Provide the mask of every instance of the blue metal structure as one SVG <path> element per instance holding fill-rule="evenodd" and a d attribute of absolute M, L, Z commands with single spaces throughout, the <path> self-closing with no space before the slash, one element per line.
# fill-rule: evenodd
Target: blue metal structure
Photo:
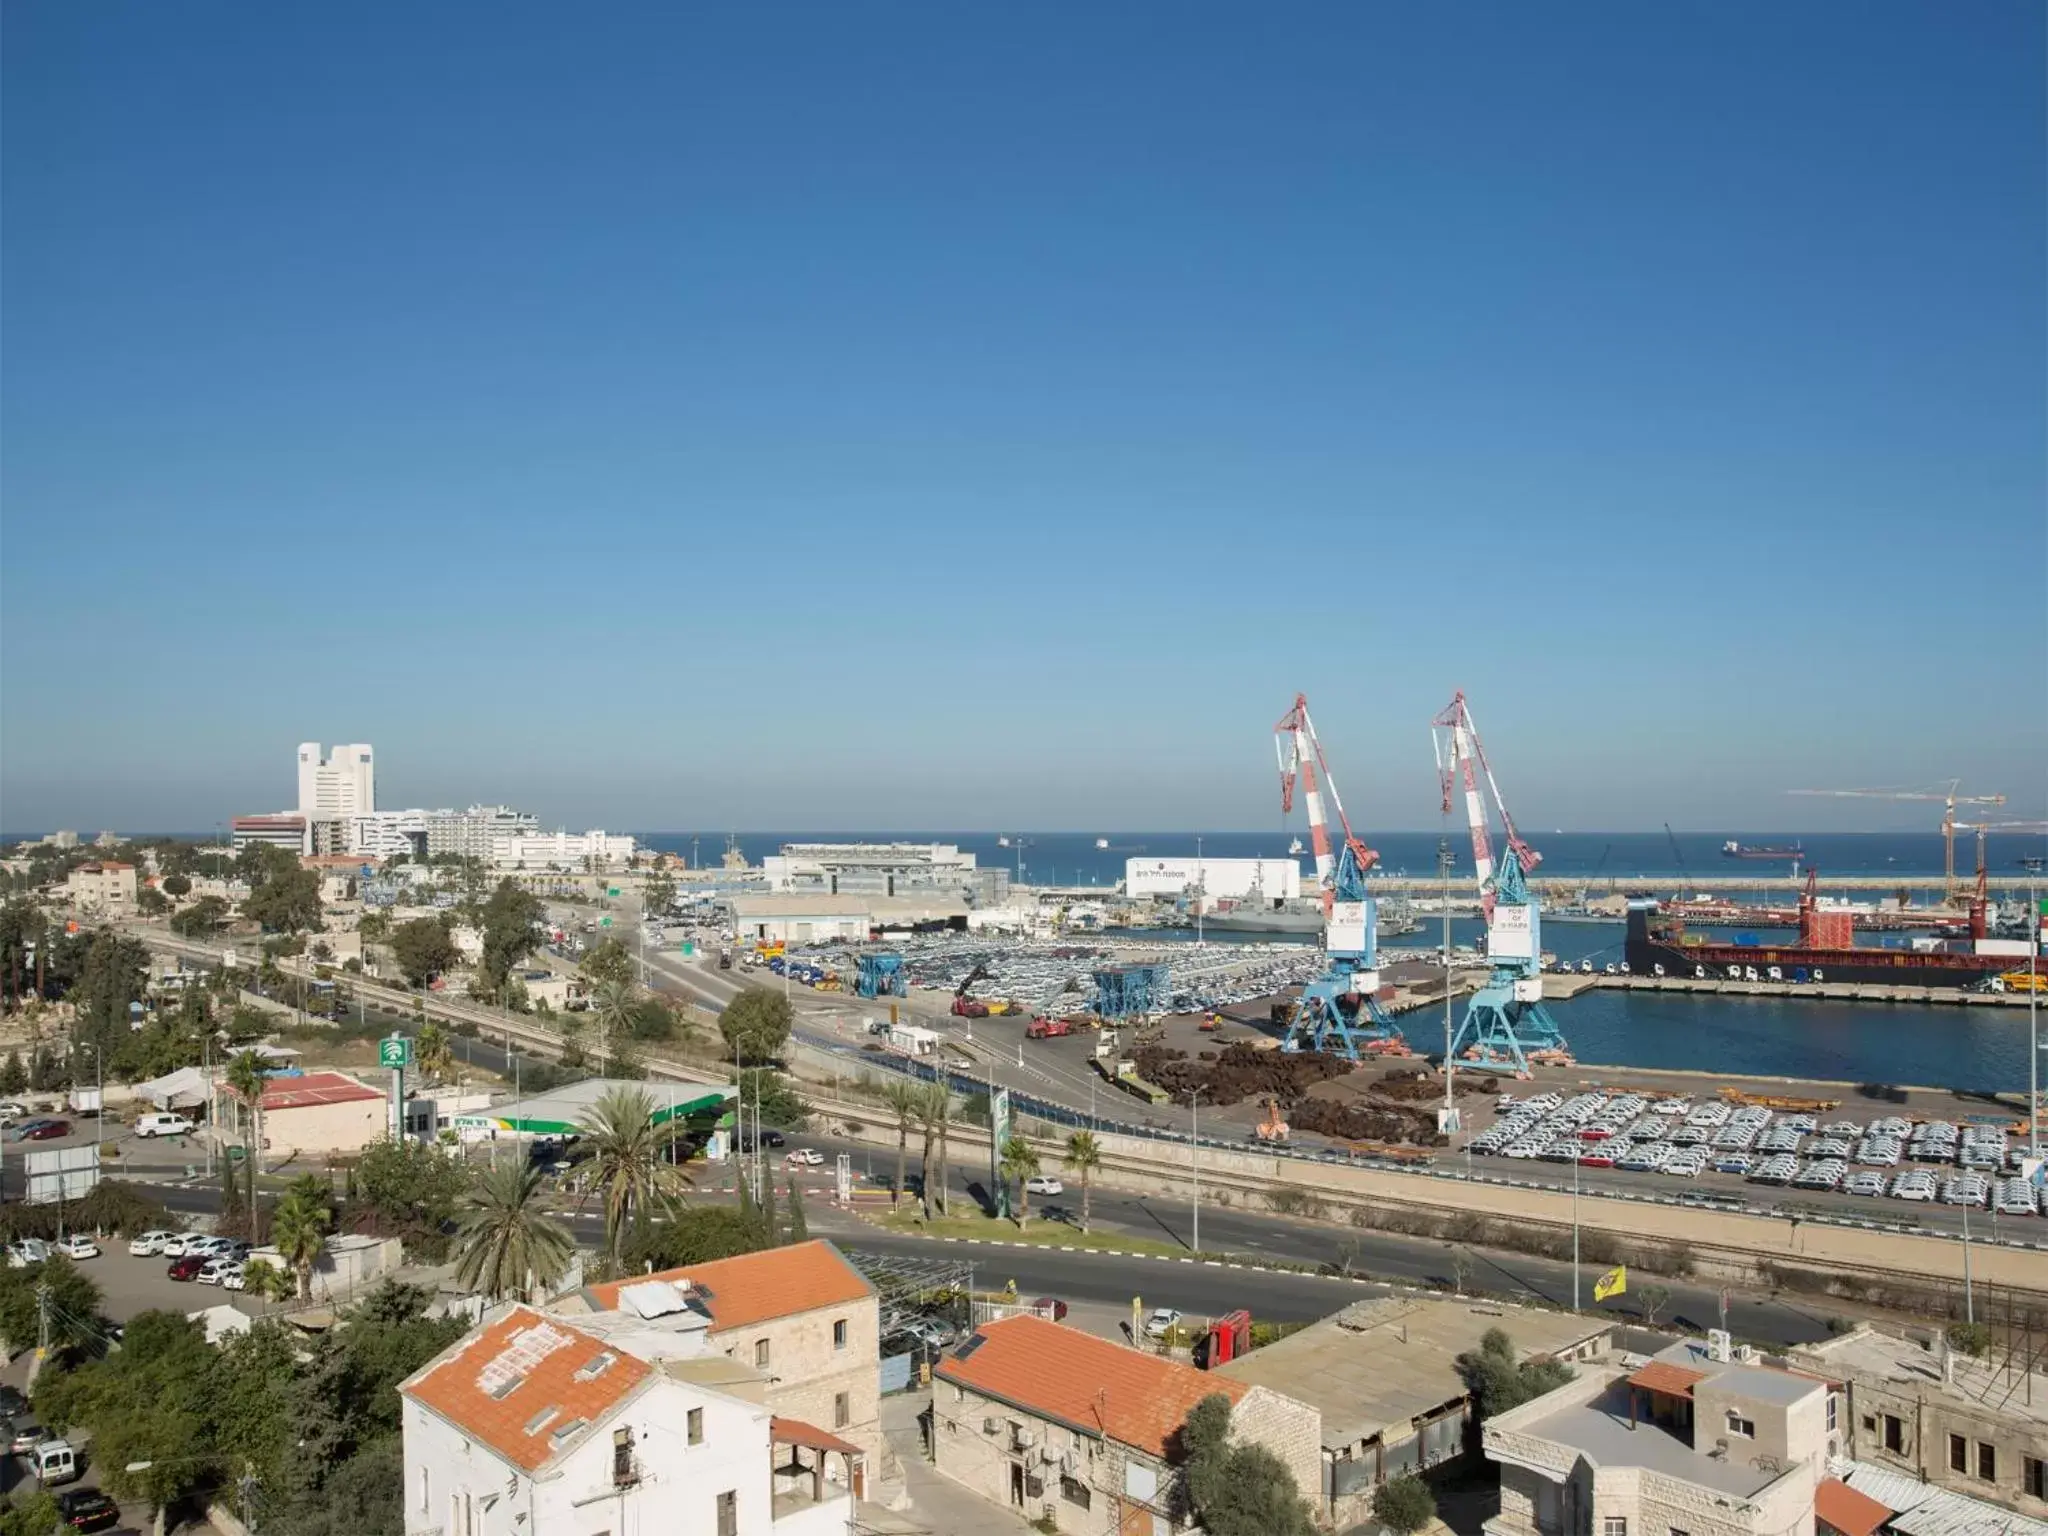
<path fill-rule="evenodd" d="M 1169 996 L 1169 968 L 1164 964 L 1130 964 L 1097 969 L 1092 974 L 1096 989 L 1098 1015 L 1107 1022 L 1122 1022 L 1141 1016 L 1163 1011 Z"/>
<path fill-rule="evenodd" d="M 858 996 L 871 999 L 883 996 L 908 997 L 908 985 L 902 955 L 895 952 L 861 953 L 857 958 L 858 969 L 856 987 Z"/>
<path fill-rule="evenodd" d="M 1372 1045 L 1401 1040 L 1400 1030 L 1377 1004 L 1377 905 L 1370 893 L 1354 839 L 1347 837 L 1337 856 L 1326 935 L 1326 963 L 1323 972 L 1305 986 L 1280 1048 L 1285 1052 L 1334 1051 L 1356 1062 L 1361 1042 Z"/>
<path fill-rule="evenodd" d="M 1518 1077 L 1530 1076 L 1529 1058 L 1532 1053 L 1570 1059 L 1565 1038 L 1542 1001 L 1540 907 L 1528 886 L 1519 852 L 1512 843 L 1504 856 L 1493 891 L 1494 907 L 1487 940 L 1492 969 L 1488 981 L 1473 995 L 1451 1044 L 1451 1056 L 1513 1069 Z"/>

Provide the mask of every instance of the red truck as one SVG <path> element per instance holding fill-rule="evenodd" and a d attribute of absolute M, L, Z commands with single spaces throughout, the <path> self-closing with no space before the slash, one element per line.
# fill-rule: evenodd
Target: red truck
<path fill-rule="evenodd" d="M 1074 1030 L 1073 1024 L 1066 1019 L 1042 1017 L 1035 1017 L 1027 1027 L 1026 1034 L 1027 1039 L 1043 1039 L 1071 1035 Z"/>

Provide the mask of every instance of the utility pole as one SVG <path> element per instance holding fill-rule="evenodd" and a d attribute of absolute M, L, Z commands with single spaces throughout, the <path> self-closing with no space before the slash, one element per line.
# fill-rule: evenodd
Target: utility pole
<path fill-rule="evenodd" d="M 1193 1198 L 1192 1203 L 1192 1251 L 1199 1254 L 1201 1250 L 1199 1227 L 1200 1193 L 1199 1178 L 1199 1098 L 1203 1089 L 1198 1087 L 1190 1091 L 1192 1131 L 1191 1161 Z"/>
<path fill-rule="evenodd" d="M 1572 1227 L 1573 1309 L 1575 1313 L 1581 1310 L 1580 1252 L 1579 1202 L 1579 1156 L 1583 1146 L 1574 1132 L 1573 1141 Z"/>
<path fill-rule="evenodd" d="M 1966 1323 L 1974 1324 L 1974 1295 L 1971 1260 L 1970 1236 L 1968 1214 L 1971 1202 L 1965 1201 L 1962 1205 L 1962 1232 L 1966 1310 Z"/>
<path fill-rule="evenodd" d="M 1452 1048 L 1454 1035 L 1452 991 L 1452 935 L 1449 903 L 1450 875 L 1454 859 L 1448 837 L 1440 837 L 1438 855 L 1443 943 L 1444 1016 L 1444 1111 L 1442 1128 L 1446 1129 L 1455 1121 Z"/>
<path fill-rule="evenodd" d="M 1203 839 L 1198 834 L 1197 841 L 1197 876 L 1196 889 L 1197 947 L 1202 947 L 1204 942 L 1203 924 L 1206 899 L 1206 888 L 1205 871 L 1202 854 Z"/>

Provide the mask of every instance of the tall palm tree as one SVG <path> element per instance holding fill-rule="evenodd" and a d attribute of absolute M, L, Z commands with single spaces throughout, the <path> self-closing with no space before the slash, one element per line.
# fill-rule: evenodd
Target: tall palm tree
<path fill-rule="evenodd" d="M 487 1168 L 464 1195 L 456 1218 L 458 1244 L 456 1277 L 459 1283 L 494 1300 L 510 1294 L 529 1301 L 532 1287 L 546 1291 L 566 1272 L 575 1249 L 569 1229 L 540 1210 L 544 1176 L 538 1165 L 525 1161 Z"/>
<path fill-rule="evenodd" d="M 937 1192 L 937 1210 L 942 1217 L 948 1214 L 949 1174 L 949 1139 L 952 1105 L 951 1089 L 943 1081 L 934 1085 L 937 1102 L 936 1118 L 937 1136 L 937 1151 L 940 1174 Z"/>
<path fill-rule="evenodd" d="M 444 1081 L 452 1070 L 453 1056 L 447 1028 L 438 1022 L 430 1022 L 419 1030 L 415 1044 L 416 1065 L 421 1074 L 438 1082 Z"/>
<path fill-rule="evenodd" d="M 603 1200 L 608 1255 L 616 1266 L 624 1233 L 634 1212 L 673 1204 L 693 1182 L 681 1167 L 667 1160 L 667 1148 L 674 1137 L 671 1125 L 654 1125 L 655 1100 L 645 1089 L 616 1087 L 594 1104 L 584 1140 L 592 1148 L 593 1185 Z"/>
<path fill-rule="evenodd" d="M 1005 1178 L 1016 1181 L 1019 1196 L 1018 1217 L 1020 1229 L 1029 1222 L 1029 1179 L 1037 1175 L 1040 1169 L 1039 1155 L 1032 1145 L 1020 1137 L 1013 1137 L 1005 1142 L 1001 1152 L 1000 1166 Z"/>
<path fill-rule="evenodd" d="M 1082 1194 L 1081 1231 L 1088 1231 L 1090 1216 L 1091 1178 L 1101 1165 L 1101 1149 L 1097 1138 L 1091 1130 L 1081 1129 L 1071 1133 L 1066 1143 L 1062 1166 L 1079 1174 Z"/>
<path fill-rule="evenodd" d="M 267 1077 L 263 1058 L 253 1051 L 244 1050 L 236 1054 L 229 1063 L 224 1080 L 241 1100 L 246 1164 L 249 1175 L 251 1239 L 258 1238 L 256 1194 L 263 1140 L 262 1099 Z"/>
<path fill-rule="evenodd" d="M 890 1081 L 883 1088 L 883 1102 L 895 1116 L 899 1140 L 896 1176 L 891 1199 L 892 1208 L 899 1205 L 906 1178 L 908 1136 L 912 1124 L 919 1116 L 921 1105 L 921 1087 L 917 1084 L 898 1078 Z"/>
<path fill-rule="evenodd" d="M 325 1203 L 308 1197 L 307 1191 L 295 1189 L 281 1200 L 273 1212 L 272 1241 L 280 1256 L 296 1275 L 298 1295 L 301 1301 L 309 1300 L 312 1271 L 323 1250 L 329 1216 Z"/>
<path fill-rule="evenodd" d="M 602 982 L 592 996 L 592 1009 L 598 1021 L 600 1074 L 612 1055 L 611 1042 L 628 1034 L 634 1019 L 636 1004 L 636 994 L 632 982 L 615 979 Z"/>
<path fill-rule="evenodd" d="M 934 1212 L 933 1178 L 933 1148 L 946 1119 L 950 1105 L 950 1095 L 944 1084 L 935 1082 L 921 1085 L 917 1095 L 917 1118 L 922 1137 L 921 1160 L 921 1202 L 923 1218 L 929 1222 Z M 939 1181 L 942 1188 L 945 1181 L 945 1168 L 942 1160 L 939 1165 Z"/>

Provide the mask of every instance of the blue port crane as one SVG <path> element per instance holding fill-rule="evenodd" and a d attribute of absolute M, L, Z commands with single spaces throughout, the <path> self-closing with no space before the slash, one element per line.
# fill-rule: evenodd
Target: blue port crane
<path fill-rule="evenodd" d="M 1282 1051 L 1333 1051 L 1357 1061 L 1362 1048 L 1379 1051 L 1402 1046 L 1399 1029 L 1378 1005 L 1377 912 L 1365 877 L 1379 857 L 1353 833 L 1310 717 L 1305 695 L 1298 694 L 1293 706 L 1274 728 L 1281 778 L 1283 819 L 1292 809 L 1298 784 L 1308 816 L 1325 921 L 1323 970 L 1305 986 L 1282 1042 Z M 1333 848 L 1324 808 L 1325 792 L 1342 830 L 1342 844 Z"/>
<path fill-rule="evenodd" d="M 1529 1077 L 1531 1061 L 1558 1063 L 1572 1060 L 1564 1036 L 1543 1001 L 1539 903 L 1526 880 L 1542 859 L 1518 834 L 1487 759 L 1463 692 L 1434 719 L 1432 732 L 1446 816 L 1461 788 L 1472 838 L 1490 971 L 1488 979 L 1473 995 L 1451 1044 L 1450 1056 L 1514 1070 L 1516 1077 Z M 1486 794 L 1499 812 L 1506 844 L 1497 869 L 1492 856 Z"/>

